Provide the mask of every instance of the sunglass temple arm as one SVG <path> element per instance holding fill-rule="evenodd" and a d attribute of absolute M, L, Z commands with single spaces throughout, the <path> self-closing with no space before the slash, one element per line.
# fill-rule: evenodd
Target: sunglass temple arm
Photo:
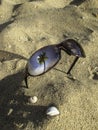
<path fill-rule="evenodd" d="M 74 60 L 69 69 L 67 72 L 67 74 L 70 74 L 71 71 L 74 66 L 79 58 L 79 57 L 76 56 Z"/>

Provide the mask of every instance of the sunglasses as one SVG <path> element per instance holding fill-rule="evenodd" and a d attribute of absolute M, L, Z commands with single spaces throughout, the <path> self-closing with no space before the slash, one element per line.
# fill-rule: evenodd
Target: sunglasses
<path fill-rule="evenodd" d="M 76 41 L 72 39 L 68 39 L 58 44 L 52 45 L 50 45 L 43 47 L 35 52 L 29 59 L 26 67 L 26 71 L 25 82 L 28 89 L 27 77 L 30 76 L 36 76 L 41 75 L 45 73 L 51 69 L 58 63 L 61 58 L 61 50 L 65 51 L 68 55 L 72 55 L 76 57 L 75 58 L 73 62 L 70 67 L 66 73 L 68 75 L 69 75 L 72 69 L 76 63 L 79 58 L 81 57 L 85 57 L 85 54 L 82 48 L 77 41 Z"/>

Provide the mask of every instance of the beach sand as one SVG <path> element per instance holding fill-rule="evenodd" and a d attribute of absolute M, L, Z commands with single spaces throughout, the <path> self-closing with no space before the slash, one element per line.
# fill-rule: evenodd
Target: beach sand
<path fill-rule="evenodd" d="M 98 0 L 58 0 L 57 1 L 53 0 L 2 0 L 0 6 L 0 130 L 98 130 L 98 49 Z M 71 73 L 75 80 L 70 79 L 66 74 L 69 68 L 75 57 L 67 55 L 65 52 L 61 51 L 61 59 L 57 65 L 52 69 L 46 73 L 40 76 L 34 77 L 28 76 L 28 84 L 29 88 L 26 88 L 24 80 L 27 61 L 32 54 L 37 50 L 42 47 L 47 45 L 51 45 L 59 43 L 67 38 L 75 39 L 82 47 L 85 53 L 86 57 L 84 58 L 80 58 L 74 67 Z M 52 105 L 55 105 L 61 113 L 58 116 L 50 117 L 46 115 L 47 108 Z M 29 98 L 37 95 L 38 101 L 34 104 L 29 101 Z"/>

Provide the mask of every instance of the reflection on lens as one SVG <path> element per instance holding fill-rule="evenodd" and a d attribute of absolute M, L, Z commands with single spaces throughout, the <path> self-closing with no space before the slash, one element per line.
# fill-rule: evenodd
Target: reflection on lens
<path fill-rule="evenodd" d="M 44 73 L 50 69 L 59 61 L 61 56 L 60 51 L 60 49 L 54 45 L 49 45 L 51 46 L 47 46 L 40 49 L 33 54 L 30 58 L 28 62 L 28 67 L 27 65 L 28 69 L 28 73 L 33 76 L 39 75 Z"/>

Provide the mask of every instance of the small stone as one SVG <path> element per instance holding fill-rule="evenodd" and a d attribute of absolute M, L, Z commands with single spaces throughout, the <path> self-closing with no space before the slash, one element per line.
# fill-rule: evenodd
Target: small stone
<path fill-rule="evenodd" d="M 12 115 L 10 114 L 14 111 L 12 110 L 14 109 L 10 108 L 7 115 L 10 116 L 8 115 Z"/>

